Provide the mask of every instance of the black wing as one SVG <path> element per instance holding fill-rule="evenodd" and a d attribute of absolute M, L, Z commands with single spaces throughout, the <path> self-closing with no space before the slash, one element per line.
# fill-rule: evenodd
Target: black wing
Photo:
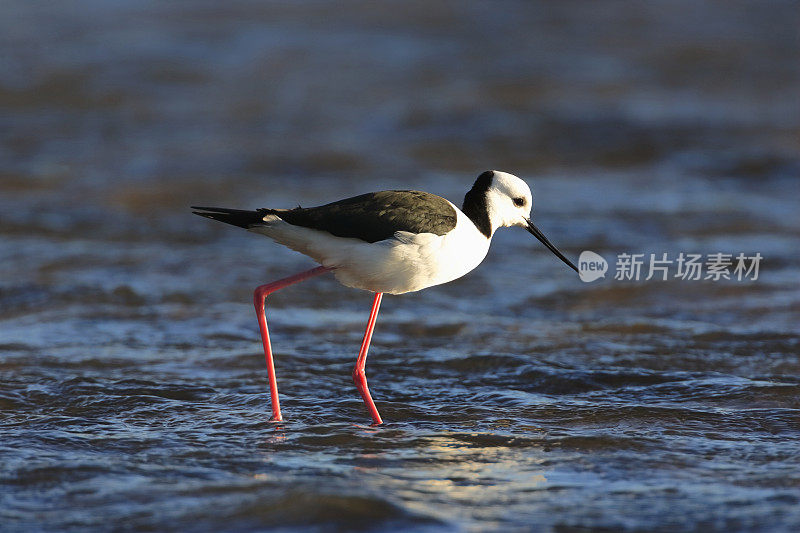
<path fill-rule="evenodd" d="M 428 233 L 443 235 L 455 227 L 457 219 L 456 211 L 448 201 L 436 195 L 419 191 L 382 191 L 360 195 L 317 207 L 286 210 L 258 210 L 267 214 L 274 214 L 290 224 L 328 232 L 335 236 L 347 238 L 356 238 L 371 243 L 391 238 L 395 232 Z"/>
<path fill-rule="evenodd" d="M 291 210 L 275 209 L 260 209 L 253 211 L 208 207 L 193 207 L 205 212 L 194 212 L 199 215 L 245 228 L 249 228 L 263 224 L 263 217 L 269 214 L 275 215 L 290 224 L 327 232 L 338 237 L 355 238 L 371 243 L 391 238 L 397 231 L 443 235 L 455 228 L 457 217 L 456 211 L 448 201 L 436 195 L 419 191 L 381 191 L 361 195 L 316 207 L 306 208 L 299 207 Z"/>

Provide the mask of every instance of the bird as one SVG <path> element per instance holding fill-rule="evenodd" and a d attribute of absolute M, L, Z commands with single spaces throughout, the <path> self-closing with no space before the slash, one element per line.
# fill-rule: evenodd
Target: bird
<path fill-rule="evenodd" d="M 283 421 L 265 312 L 266 298 L 273 292 L 330 271 L 342 285 L 374 293 L 372 307 L 352 376 L 375 427 L 383 422 L 369 391 L 366 376 L 366 360 L 383 294 L 397 295 L 421 290 L 460 278 L 477 267 L 486 256 L 495 231 L 501 228 L 518 226 L 524 228 L 577 273 L 577 267 L 553 245 L 531 220 L 532 196 L 529 186 L 521 178 L 506 172 L 491 170 L 481 173 L 465 196 L 461 209 L 441 196 L 414 190 L 387 190 L 363 194 L 315 207 L 286 209 L 264 208 L 252 210 L 192 206 L 194 214 L 236 226 L 267 237 L 313 259 L 321 266 L 257 287 L 254 292 L 254 302 L 266 360 L 272 411 L 271 421 Z"/>

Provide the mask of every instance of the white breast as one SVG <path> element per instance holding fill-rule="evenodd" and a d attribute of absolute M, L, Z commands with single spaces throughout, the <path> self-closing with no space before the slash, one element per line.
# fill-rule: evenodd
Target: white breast
<path fill-rule="evenodd" d="M 289 247 L 313 258 L 324 266 L 335 269 L 334 274 L 343 285 L 375 292 L 401 294 L 448 282 L 461 277 L 478 266 L 487 254 L 490 240 L 480 233 L 470 219 L 454 205 L 457 215 L 457 225 L 451 232 L 441 236 L 430 233 L 417 234 L 406 232 L 397 232 L 394 238 L 374 243 L 366 243 L 358 239 L 335 237 L 323 232 L 291 225 L 275 217 L 264 226 L 253 228 L 252 231 L 264 234 Z"/>

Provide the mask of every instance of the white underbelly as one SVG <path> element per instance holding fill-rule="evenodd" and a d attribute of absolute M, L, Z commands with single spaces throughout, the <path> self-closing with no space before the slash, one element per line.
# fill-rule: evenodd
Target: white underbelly
<path fill-rule="evenodd" d="M 458 218 L 457 227 L 448 234 L 441 236 L 430 233 L 417 234 L 398 232 L 394 238 L 374 243 L 367 243 L 357 239 L 333 237 L 318 231 L 291 225 L 281 221 L 265 226 L 252 229 L 315 259 L 324 266 L 332 268 L 338 281 L 347 286 L 375 292 L 401 294 L 448 282 L 463 276 L 478 266 L 487 254 L 490 242 L 463 213 L 457 210 Z"/>
<path fill-rule="evenodd" d="M 420 234 L 414 235 L 401 233 L 398 240 L 385 241 L 375 248 L 364 250 L 362 254 L 354 253 L 351 259 L 338 267 L 334 273 L 339 281 L 348 286 L 379 292 L 398 294 L 420 290 L 428 287 L 445 283 L 461 277 L 479 265 L 488 251 L 488 246 L 481 246 L 481 242 L 472 242 L 472 246 L 462 247 L 456 239 L 430 234 Z"/>

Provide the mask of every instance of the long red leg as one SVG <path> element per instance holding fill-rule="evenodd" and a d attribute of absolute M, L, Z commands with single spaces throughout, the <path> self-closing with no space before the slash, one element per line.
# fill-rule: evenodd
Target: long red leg
<path fill-rule="evenodd" d="M 267 296 L 273 292 L 329 271 L 326 267 L 320 266 L 271 283 L 259 286 L 254 291 L 254 304 L 258 319 L 266 360 L 272 409 L 271 421 L 282 421 L 277 385 L 270 341 L 265 314 L 265 301 Z"/>
<path fill-rule="evenodd" d="M 382 298 L 382 293 L 375 293 L 374 299 L 370 315 L 357 360 L 352 376 L 354 381 L 373 420 L 373 425 L 377 425 L 382 424 L 382 420 L 369 391 L 366 378 L 365 367 L 367 355 Z"/>

